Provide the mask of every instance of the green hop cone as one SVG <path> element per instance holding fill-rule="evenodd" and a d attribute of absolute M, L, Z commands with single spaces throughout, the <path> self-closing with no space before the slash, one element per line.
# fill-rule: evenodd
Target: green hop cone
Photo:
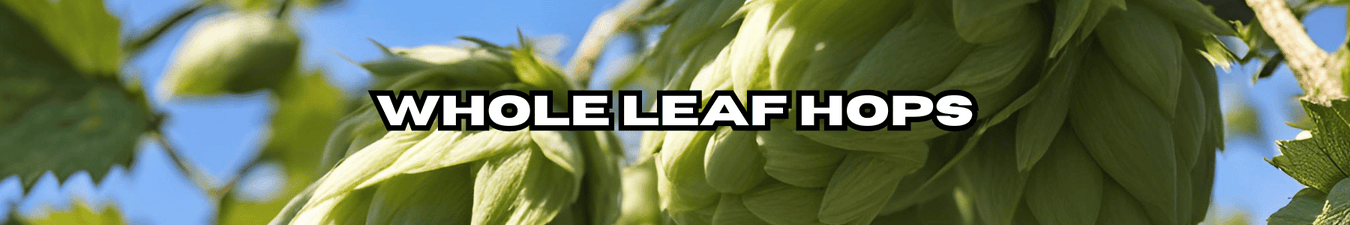
<path fill-rule="evenodd" d="M 610 224 L 616 221 L 620 208 L 619 160 L 621 153 L 617 137 L 609 132 L 587 131 L 501 131 L 497 130 L 477 131 L 438 130 L 430 131 L 385 131 L 377 115 L 368 107 L 362 107 L 350 114 L 331 136 L 327 149 L 326 163 L 333 166 L 326 175 L 313 185 L 308 195 L 297 196 L 290 208 L 294 212 L 282 212 L 273 224 Z M 533 54 L 529 47 L 502 47 L 481 43 L 479 47 L 426 46 L 408 49 L 386 49 L 387 59 L 362 64 L 376 76 L 376 89 L 402 89 L 566 90 L 571 88 L 556 70 Z"/>
<path fill-rule="evenodd" d="M 645 62 L 646 72 L 667 79 L 666 90 L 731 90 L 741 94 L 748 90 L 846 89 L 904 90 L 909 89 L 936 91 L 952 89 L 971 90 L 982 105 L 996 111 L 1033 83 L 1034 74 L 1025 72 L 1044 48 L 1040 19 L 1025 13 L 1015 13 L 1023 29 L 1011 29 L 1008 37 L 974 43 L 963 41 L 954 26 L 951 1 L 872 1 L 850 2 L 816 1 L 680 1 L 663 8 L 671 26 Z M 914 131 L 844 132 L 792 131 L 791 122 L 779 122 L 768 131 L 734 131 L 728 128 L 711 131 L 671 131 L 661 133 L 663 142 L 655 153 L 662 209 L 676 222 L 704 223 L 739 222 L 850 224 L 867 224 L 884 211 L 893 212 L 903 208 L 890 202 L 925 202 L 931 197 L 912 197 L 924 180 L 920 178 L 904 179 L 927 164 L 929 140 L 948 133 L 927 122 L 915 124 Z M 701 31 L 701 37 L 673 31 Z M 691 55 L 678 58 L 669 55 Z"/>
<path fill-rule="evenodd" d="M 391 48 L 375 43 L 385 55 L 384 59 L 364 63 L 360 65 L 374 76 L 374 83 L 370 89 L 375 90 L 497 90 L 512 84 L 520 84 L 520 79 L 514 71 L 510 55 L 512 51 L 524 51 L 524 49 L 511 50 L 486 43 L 479 43 L 483 47 L 445 46 L 424 46 L 412 48 Z M 378 116 L 375 108 L 369 104 L 369 99 L 357 99 L 355 105 L 361 105 L 345 117 L 328 139 L 322 164 L 323 168 L 331 167 L 344 157 L 354 153 L 384 136 L 387 132 Z M 550 87 L 547 89 L 557 89 L 566 87 Z"/>
<path fill-rule="evenodd" d="M 1162 11 L 1151 1 L 1125 1 L 1127 10 L 1116 9 L 1111 3 L 1091 1 L 1096 7 L 1111 8 L 1103 15 L 1094 16 L 1092 11 L 1085 12 L 1088 18 L 1101 17 L 1105 19 L 1077 21 L 1079 28 L 1055 26 L 1055 31 L 1080 31 L 1055 36 L 1085 35 L 1092 38 L 1072 39 L 1051 59 L 1045 75 L 1033 90 L 1021 98 L 1029 101 L 1018 111 L 1001 111 L 1018 117 L 1016 123 L 1006 122 L 990 129 L 982 142 L 1010 142 L 1018 163 L 983 172 L 957 170 L 962 176 L 975 177 L 1000 171 L 1020 171 L 1027 179 L 1022 193 L 1024 205 L 1010 200 L 991 207 L 980 195 L 1009 188 L 977 183 L 960 187 L 972 190 L 975 208 L 999 208 L 997 212 L 978 211 L 984 223 L 1004 223 L 1024 207 L 1040 222 L 1048 224 L 1196 224 L 1205 218 L 1213 182 L 1214 157 L 1222 142 L 1221 123 L 1216 123 L 1218 104 L 1214 65 L 1201 54 L 1208 36 L 1223 33 L 1204 30 Z M 1012 135 L 1000 135 L 1000 126 L 1016 126 Z M 1058 13 L 1080 11 L 1064 6 L 1055 8 Z M 1093 27 L 1094 32 L 1084 33 L 1083 27 Z M 1061 193 L 1076 193 L 1070 197 Z"/>
<path fill-rule="evenodd" d="M 190 97 L 207 97 L 225 94 L 241 94 L 268 88 L 281 81 L 284 76 L 293 73 L 300 47 L 300 38 L 286 22 L 266 13 L 226 13 L 199 21 L 188 33 L 177 51 L 158 88 L 163 100 Z"/>
<path fill-rule="evenodd" d="M 1222 141 L 1214 66 L 1201 54 L 1214 35 L 1232 32 L 1197 1 L 1101 0 L 994 1 L 980 0 L 861 1 L 815 1 L 811 0 L 725 1 L 677 1 L 660 9 L 656 21 L 671 26 L 643 62 L 642 72 L 665 79 L 667 90 L 704 90 L 731 90 L 743 96 L 749 90 L 921 90 L 934 93 L 947 90 L 969 91 L 979 103 L 978 128 L 955 133 L 938 128 L 930 121 L 913 123 L 910 131 L 795 131 L 790 118 L 765 131 L 660 131 L 643 141 L 652 148 L 661 208 L 672 222 L 684 224 L 884 224 L 931 221 L 989 224 L 1083 224 L 1132 221 L 1155 224 L 1193 224 L 1204 218 L 1212 186 L 1214 156 Z M 1068 198 L 1062 193 L 1083 193 Z"/>
<path fill-rule="evenodd" d="M 1044 30 L 1037 18 L 1028 19 L 1025 29 L 1001 41 L 984 44 L 965 43 L 953 29 L 950 1 L 921 1 L 909 10 L 915 11 L 913 17 L 895 26 L 861 61 L 838 87 L 826 87 L 817 89 L 870 90 L 922 90 L 935 93 L 947 90 L 963 90 L 973 94 L 982 112 L 997 112 L 1012 100 L 1012 96 L 1020 95 L 1032 81 L 1033 75 L 1025 70 L 1037 62 L 1031 59 L 1043 54 Z M 854 131 L 832 132 L 798 131 L 811 139 L 837 147 L 860 151 L 901 151 L 908 150 L 917 143 L 931 139 L 949 132 L 938 128 L 931 122 L 914 123 L 909 131 L 869 132 Z M 964 51 L 953 51 L 940 47 L 926 46 L 934 38 L 950 39 L 943 42 L 956 42 Z M 979 118 L 986 118 L 993 113 L 980 113 Z M 936 57 L 924 60 L 911 60 L 919 57 Z"/>

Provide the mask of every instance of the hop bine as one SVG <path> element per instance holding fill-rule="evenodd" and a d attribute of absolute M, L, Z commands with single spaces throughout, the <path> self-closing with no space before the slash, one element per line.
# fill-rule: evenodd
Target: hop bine
<path fill-rule="evenodd" d="M 947 132 L 926 121 L 911 125 L 911 131 L 793 131 L 791 124 L 781 123 L 766 131 L 682 131 L 648 132 L 643 150 L 653 164 L 661 210 L 669 221 L 681 224 L 874 224 L 943 223 L 1015 224 L 1194 224 L 1203 219 L 1209 202 L 1216 149 L 1222 147 L 1222 129 L 1213 64 L 1201 53 L 1216 35 L 1230 34 L 1232 30 L 1196 0 L 927 0 L 909 1 L 717 0 L 671 2 L 651 17 L 652 22 L 670 24 L 638 71 L 665 80 L 667 90 L 731 90 L 743 95 L 749 90 L 923 90 L 934 93 L 952 89 L 969 91 L 979 102 L 981 126 L 964 132 Z M 662 223 L 649 220 L 632 223 Z"/>
<path fill-rule="evenodd" d="M 617 138 L 610 132 L 580 131 L 461 131 L 447 130 L 425 131 L 386 131 L 371 106 L 366 105 L 349 115 L 330 137 L 324 164 L 333 168 L 306 193 L 298 196 L 272 224 L 613 224 L 619 213 L 619 157 L 621 153 Z M 403 90 L 464 90 L 567 90 L 572 88 L 553 67 L 537 58 L 528 45 L 521 47 L 501 47 L 473 39 L 465 38 L 478 43 L 476 47 L 427 46 L 408 49 L 389 49 L 382 46 L 386 59 L 361 64 L 377 77 L 374 89 Z"/>

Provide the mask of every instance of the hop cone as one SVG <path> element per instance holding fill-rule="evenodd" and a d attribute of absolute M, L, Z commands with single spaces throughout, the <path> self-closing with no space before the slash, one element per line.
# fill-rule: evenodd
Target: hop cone
<path fill-rule="evenodd" d="M 385 131 L 375 113 L 368 106 L 355 111 L 332 136 L 328 145 L 329 162 L 337 165 L 311 188 L 311 194 L 293 200 L 294 214 L 283 213 L 272 223 L 311 224 L 610 224 L 616 220 L 619 204 L 619 171 L 617 165 L 621 149 L 613 133 L 588 131 L 451 131 Z M 412 90 L 425 89 L 525 90 L 567 90 L 571 87 L 554 68 L 543 63 L 527 47 L 507 48 L 480 42 L 480 47 L 427 46 L 409 49 L 386 49 L 387 59 L 362 64 L 377 77 L 374 89 Z"/>
<path fill-rule="evenodd" d="M 1114 5 L 1094 1 L 1090 3 L 1055 2 L 1057 19 L 1065 14 L 1087 12 L 1078 27 L 1056 24 L 1054 39 L 1072 39 L 1053 57 L 1038 87 L 1023 97 L 1030 101 L 1016 113 L 1016 121 L 998 125 L 989 130 L 989 136 L 973 149 L 969 160 L 957 166 L 962 178 L 961 187 L 970 192 L 976 211 L 984 223 L 999 223 L 1036 221 L 1047 224 L 1195 224 L 1204 219 L 1209 203 L 1213 179 L 1216 149 L 1222 148 L 1222 123 L 1214 66 L 1201 53 L 1216 34 L 1226 34 L 1228 28 L 1197 1 L 1136 0 Z"/>
<path fill-rule="evenodd" d="M 1214 150 L 1222 143 L 1213 66 L 1199 53 L 1214 36 L 1231 31 L 1198 1 L 1130 0 L 934 0 L 900 1 L 727 0 L 721 1 L 677 1 L 663 8 L 652 20 L 670 25 L 644 63 L 643 72 L 664 78 L 670 90 L 703 90 L 732 90 L 742 95 L 749 90 L 922 90 L 934 93 L 946 90 L 970 91 L 979 104 L 981 128 L 953 134 L 926 121 L 913 124 L 910 131 L 795 131 L 791 119 L 781 121 L 768 131 L 666 131 L 644 140 L 655 164 L 661 209 L 678 224 L 867 224 L 914 223 L 1179 224 L 1199 222 L 1207 206 L 1212 179 Z"/>
<path fill-rule="evenodd" d="M 221 94 L 242 94 L 270 87 L 274 84 L 281 82 L 284 75 L 292 73 L 296 64 L 300 45 L 300 38 L 293 29 L 285 22 L 268 13 L 225 13 L 204 20 L 195 25 L 179 48 L 170 67 L 159 85 L 162 95 L 165 99 L 183 97 L 202 97 Z"/>

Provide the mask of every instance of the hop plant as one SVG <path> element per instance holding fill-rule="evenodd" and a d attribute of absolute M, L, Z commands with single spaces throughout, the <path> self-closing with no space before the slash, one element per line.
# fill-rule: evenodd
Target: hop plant
<path fill-rule="evenodd" d="M 644 62 L 643 72 L 664 78 L 668 90 L 732 90 L 742 95 L 748 90 L 922 90 L 934 93 L 946 90 L 965 90 L 978 99 L 980 128 L 956 133 L 937 128 L 932 122 L 914 123 L 909 131 L 794 131 L 790 118 L 766 131 L 666 131 L 644 140 L 655 166 L 661 209 L 678 224 L 880 224 L 933 221 L 996 224 L 1022 223 L 1085 224 L 1119 222 L 1129 224 L 1186 224 L 1203 220 L 1212 184 L 1214 154 L 1223 141 L 1213 64 L 1200 52 L 1219 35 L 1233 32 L 1198 1 L 1129 0 L 1125 1 L 1058 0 L 1054 1 L 952 0 L 889 1 L 727 0 L 723 1 L 676 1 L 659 10 L 651 20 L 670 25 Z"/>
<path fill-rule="evenodd" d="M 616 137 L 610 132 L 582 131 L 495 130 L 479 131 L 385 131 L 374 112 L 368 106 L 350 114 L 333 134 L 326 149 L 336 165 L 312 187 L 309 195 L 296 197 L 293 214 L 284 211 L 273 223 L 310 224 L 610 224 L 616 220 L 619 204 L 618 161 L 621 151 Z M 361 65 L 377 77 L 375 88 L 401 90 L 431 89 L 520 90 L 566 90 L 572 88 L 557 71 L 535 55 L 528 46 L 502 47 L 479 41 L 477 47 L 426 46 L 408 49 L 383 49 L 387 55 L 385 59 Z"/>
<path fill-rule="evenodd" d="M 238 94 L 260 90 L 281 82 L 283 77 L 293 72 L 299 53 L 300 39 L 296 32 L 285 22 L 268 13 L 254 12 L 252 13 L 226 13 L 202 20 L 191 29 L 177 51 L 159 86 L 162 96 L 166 99 L 182 97 L 203 97 L 229 93 Z"/>

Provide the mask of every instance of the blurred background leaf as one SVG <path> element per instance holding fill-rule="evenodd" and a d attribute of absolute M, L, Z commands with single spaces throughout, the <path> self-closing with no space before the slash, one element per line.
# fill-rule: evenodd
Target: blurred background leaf
<path fill-rule="evenodd" d="M 320 160 L 327 138 L 345 111 L 342 92 L 325 80 L 322 72 L 315 71 L 303 76 L 291 76 L 274 94 L 277 107 L 272 116 L 269 127 L 269 136 L 257 158 L 245 167 L 246 171 L 260 168 L 267 163 L 281 166 L 282 185 L 271 193 L 266 193 L 271 197 L 262 201 L 258 201 L 244 195 L 260 193 L 245 193 L 240 191 L 240 187 L 250 185 L 246 181 L 258 179 L 239 178 L 241 183 L 236 183 L 219 203 L 218 224 L 266 224 L 284 207 L 291 197 L 303 190 L 321 174 Z M 245 172 L 237 175 L 242 176 L 253 174 Z"/>
<path fill-rule="evenodd" d="M 116 74 L 120 68 L 122 57 L 119 32 L 121 21 L 106 11 L 102 0 L 73 0 L 51 1 L 17 0 L 3 0 L 9 9 L 10 13 L 29 23 L 78 69 L 90 76 L 111 76 Z M 17 32 L 19 30 L 9 30 L 18 35 L 39 33 Z"/>
<path fill-rule="evenodd" d="M 310 8 L 314 8 L 339 4 L 345 0 L 201 0 L 204 2 L 223 2 L 228 5 L 239 11 L 248 11 L 274 9 L 278 7 L 282 4 L 288 2 L 295 5 Z"/>
<path fill-rule="evenodd" d="M 91 206 L 88 202 L 76 200 L 69 210 L 55 211 L 45 212 L 45 215 L 24 215 L 11 211 L 10 218 L 18 218 L 9 220 L 5 225 L 113 225 L 120 225 L 127 224 L 124 219 L 121 213 L 117 208 L 109 206 Z"/>
<path fill-rule="evenodd" d="M 7 0 L 0 5 L 0 65 L 0 112 L 0 177 L 18 175 L 25 190 L 30 189 L 40 176 L 51 170 L 61 182 L 77 171 L 87 170 L 94 181 L 100 181 L 112 166 L 130 164 L 141 135 L 149 129 L 152 117 L 139 88 L 125 86 L 115 75 L 120 59 L 117 19 L 105 13 L 101 1 L 90 0 L 41 1 Z"/>
<path fill-rule="evenodd" d="M 1216 209 L 1212 208 L 1210 213 L 1207 213 L 1207 217 L 1204 222 L 1200 223 L 1203 225 L 1243 225 L 1256 224 L 1252 220 L 1250 212 L 1242 209 Z"/>

